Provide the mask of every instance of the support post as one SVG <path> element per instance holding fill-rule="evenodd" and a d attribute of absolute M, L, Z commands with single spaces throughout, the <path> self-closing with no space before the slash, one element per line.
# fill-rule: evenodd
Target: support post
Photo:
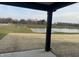
<path fill-rule="evenodd" d="M 51 32 L 52 20 L 52 13 L 53 12 L 49 11 L 47 13 L 47 25 L 46 36 L 46 40 L 45 47 L 45 51 L 50 51 L 51 47 L 50 49 L 51 45 Z"/>

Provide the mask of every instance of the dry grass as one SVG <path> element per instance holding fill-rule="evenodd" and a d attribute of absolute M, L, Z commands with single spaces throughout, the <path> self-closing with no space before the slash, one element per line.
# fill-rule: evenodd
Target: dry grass
<path fill-rule="evenodd" d="M 78 42 L 79 44 L 79 34 L 56 34 L 52 35 L 52 40 L 55 40 L 59 42 L 63 41 L 66 42 L 75 42 L 73 43 Z"/>
<path fill-rule="evenodd" d="M 79 57 L 79 34 L 55 34 L 53 35 L 52 36 L 52 44 L 51 48 L 52 46 L 52 51 L 58 56 L 62 56 L 73 57 L 77 57 L 75 56 Z"/>
<path fill-rule="evenodd" d="M 21 51 L 33 49 L 44 48 L 45 47 L 44 43 L 45 45 L 45 34 L 30 33 L 25 34 L 23 33 L 9 33 L 9 34 L 4 37 L 4 38 L 0 40 L 0 53 L 3 53 L 17 51 Z M 58 56 L 79 56 L 79 34 L 55 34 L 53 35 L 52 36 L 52 43 L 51 47 L 52 47 L 54 53 Z"/>
<path fill-rule="evenodd" d="M 44 48 L 44 45 L 45 41 L 44 43 L 45 39 L 45 35 L 43 34 L 38 34 L 26 33 L 28 34 L 20 33 L 9 33 L 9 34 L 4 37 L 4 38 L 0 40 L 0 53 L 10 52 L 15 51 L 21 51 L 33 49 Z"/>

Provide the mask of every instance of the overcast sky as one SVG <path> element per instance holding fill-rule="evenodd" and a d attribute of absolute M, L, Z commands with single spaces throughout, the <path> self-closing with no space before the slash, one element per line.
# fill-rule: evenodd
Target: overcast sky
<path fill-rule="evenodd" d="M 44 11 L 43 11 L 32 9 L 27 8 L 17 7 L 6 5 L 4 5 L 0 4 L 0 17 L 6 17 L 4 18 L 9 17 L 10 17 L 14 19 L 46 19 L 46 14 L 48 14 Z"/>
<path fill-rule="evenodd" d="M 79 23 L 79 3 L 75 3 L 75 4 L 65 7 L 60 9 L 53 13 L 55 14 L 52 16 L 54 16 L 53 19 L 54 17 L 53 21 L 56 22 L 64 22 L 75 23 Z"/>
<path fill-rule="evenodd" d="M 36 10 L 32 9 L 24 8 L 17 7 L 5 5 L 1 5 L 0 3 L 0 17 L 6 17 L 4 18 L 9 17 L 10 17 L 14 19 L 39 19 L 37 20 L 43 19 L 47 20 L 47 18 L 46 15 L 47 17 L 47 12 L 43 11 Z M 79 23 L 79 3 L 77 3 L 72 5 L 59 9 L 52 14 L 54 14 L 53 17 L 53 22 L 64 22 L 75 23 Z"/>

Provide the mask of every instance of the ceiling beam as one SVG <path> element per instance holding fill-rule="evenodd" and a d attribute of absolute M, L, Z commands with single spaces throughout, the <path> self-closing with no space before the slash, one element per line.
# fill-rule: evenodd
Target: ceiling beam
<path fill-rule="evenodd" d="M 3 4 L 8 5 L 21 7 L 34 9 L 46 11 L 48 10 L 48 6 L 46 5 L 41 4 L 33 2 L 0 2 L 0 4 Z"/>

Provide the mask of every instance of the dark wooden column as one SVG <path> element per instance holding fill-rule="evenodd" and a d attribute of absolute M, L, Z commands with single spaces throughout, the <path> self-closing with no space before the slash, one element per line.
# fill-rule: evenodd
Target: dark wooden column
<path fill-rule="evenodd" d="M 53 12 L 49 11 L 47 13 L 47 24 L 46 37 L 46 42 L 45 47 L 45 51 L 50 51 L 51 47 L 50 49 L 51 45 L 51 32 L 52 20 L 52 13 Z"/>

